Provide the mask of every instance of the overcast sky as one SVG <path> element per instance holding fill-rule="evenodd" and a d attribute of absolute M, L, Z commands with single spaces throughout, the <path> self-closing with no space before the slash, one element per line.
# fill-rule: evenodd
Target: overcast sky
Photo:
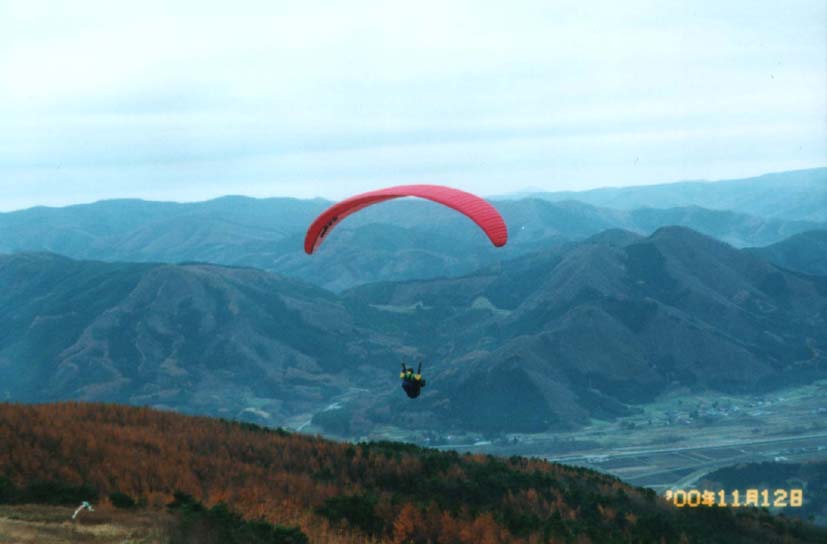
<path fill-rule="evenodd" d="M 226 194 L 339 198 L 353 192 L 400 183 L 444 183 L 489 195 L 529 188 L 555 190 L 740 177 L 827 164 L 826 1 L 553 1 L 281 2 L 168 2 L 0 1 L 0 210 L 128 197 L 186 201 L 202 200 Z"/>

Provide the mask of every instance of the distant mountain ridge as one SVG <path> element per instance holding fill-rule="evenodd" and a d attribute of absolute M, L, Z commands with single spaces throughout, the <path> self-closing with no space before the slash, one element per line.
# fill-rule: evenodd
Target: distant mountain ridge
<path fill-rule="evenodd" d="M 356 371 L 360 366 L 377 367 L 388 358 L 388 348 L 370 331 L 355 327 L 349 314 L 333 294 L 321 289 L 253 269 L 223 267 L 204 264 L 178 265 L 77 261 L 51 254 L 19 254 L 0 258 L 0 398 L 30 402 L 72 399 L 89 399 L 146 404 L 183 411 L 239 417 L 249 408 L 249 419 L 283 420 L 296 412 L 313 408 L 327 398 L 347 390 L 348 383 L 333 376 L 346 361 L 354 380 L 371 385 L 371 371 Z"/>
<path fill-rule="evenodd" d="M 346 292 L 345 297 L 378 309 L 393 319 L 385 308 L 418 308 L 412 328 L 427 331 L 426 340 L 433 344 L 438 361 L 453 360 L 434 388 L 445 394 L 424 396 L 423 404 L 448 421 L 475 421 L 494 430 L 507 423 L 498 413 L 510 412 L 507 425 L 528 430 L 583 421 L 598 414 L 605 418 L 627 414 L 628 405 L 645 402 L 674 384 L 736 392 L 763 390 L 827 375 L 827 278 L 809 278 L 778 269 L 748 253 L 683 228 L 666 227 L 645 238 L 615 232 L 541 254 L 530 255 L 464 278 L 365 285 Z M 515 394 L 522 402 L 514 406 Z"/>
<path fill-rule="evenodd" d="M 137 403 L 283 425 L 302 415 L 328 411 L 317 423 L 334 432 L 360 436 L 383 424 L 483 430 L 573 428 L 593 417 L 614 418 L 674 386 L 740 392 L 766 390 L 827 376 L 827 279 L 779 269 L 756 256 L 682 227 L 668 227 L 648 237 L 615 230 L 493 265 L 462 277 L 362 285 L 338 295 L 294 280 L 253 269 L 200 264 L 178 265 L 76 261 L 49 254 L 18 254 L 0 258 L 0 396 L 29 402 L 72 398 Z M 425 359 L 431 383 L 418 401 L 417 423 L 408 421 L 396 374 L 400 360 Z"/>
<path fill-rule="evenodd" d="M 685 226 L 739 247 L 768 245 L 805 231 L 827 229 L 827 218 L 822 222 L 766 218 L 725 210 L 711 210 L 692 205 L 666 208 L 612 209 L 570 200 L 553 202 L 541 199 L 505 200 L 494 202 L 505 217 L 510 233 L 508 246 L 494 250 L 472 222 L 458 213 L 427 201 L 396 201 L 373 207 L 351 217 L 333 231 L 328 242 L 311 258 L 302 251 L 305 230 L 314 217 L 331 203 L 323 200 L 301 200 L 285 198 L 257 199 L 236 196 L 189 204 L 119 200 L 59 208 L 39 208 L 0 214 L 0 252 L 48 251 L 80 259 L 140 262 L 211 262 L 216 264 L 250 266 L 293 277 L 336 291 L 375 281 L 398 281 L 467 274 L 485 266 L 568 242 L 582 240 L 607 229 L 618 228 L 646 235 L 663 226 L 676 225 Z"/>
<path fill-rule="evenodd" d="M 797 234 L 780 242 L 761 248 L 750 248 L 749 251 L 781 267 L 809 274 L 827 276 L 827 230 L 819 230 L 817 231 L 809 231 Z"/>
<path fill-rule="evenodd" d="M 576 200 L 596 206 L 628 210 L 644 207 L 665 208 L 695 206 L 716 210 L 728 210 L 760 217 L 819 222 L 827 221 L 827 167 L 773 173 L 742 179 L 714 181 L 692 181 L 640 186 L 614 188 L 610 187 L 581 191 L 541 192 L 520 192 L 518 198 L 541 198 L 553 201 Z"/>

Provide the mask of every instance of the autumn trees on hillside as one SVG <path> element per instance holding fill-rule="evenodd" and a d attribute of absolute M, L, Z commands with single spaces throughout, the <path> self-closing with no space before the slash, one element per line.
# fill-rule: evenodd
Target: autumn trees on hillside
<path fill-rule="evenodd" d="M 212 507 L 223 503 L 249 520 L 261 519 L 283 526 L 300 526 L 311 542 L 420 542 L 469 543 L 581 541 L 675 540 L 677 527 L 693 532 L 692 517 L 679 517 L 650 492 L 629 487 L 614 478 L 587 470 L 523 458 L 500 459 L 481 455 L 462 455 L 388 442 L 352 445 L 245 424 L 134 407 L 70 402 L 44 405 L 0 404 L 0 476 L 18 489 L 39 480 L 92 488 L 103 498 L 119 492 L 151 508 L 167 505 L 178 491 Z M 737 530 L 735 519 L 723 518 L 717 521 L 721 534 Z"/>

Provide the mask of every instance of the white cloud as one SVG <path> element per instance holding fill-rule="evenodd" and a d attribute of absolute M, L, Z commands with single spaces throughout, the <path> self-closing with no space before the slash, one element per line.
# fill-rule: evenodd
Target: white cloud
<path fill-rule="evenodd" d="M 56 203 L 127 195 L 197 199 L 224 193 L 315 194 L 338 196 L 391 180 L 432 182 L 456 180 L 482 192 L 509 183 L 551 188 L 658 182 L 703 176 L 712 178 L 756 174 L 764 170 L 825 164 L 825 5 L 822 1 L 766 2 L 417 2 L 204 3 L 0 2 L 0 188 L 5 194 L 0 210 L 52 200 Z"/>

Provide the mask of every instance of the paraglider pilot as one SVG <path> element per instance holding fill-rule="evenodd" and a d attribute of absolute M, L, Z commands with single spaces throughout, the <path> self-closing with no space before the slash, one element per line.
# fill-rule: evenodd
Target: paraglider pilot
<path fill-rule="evenodd" d="M 402 373 L 399 375 L 402 380 L 402 387 L 409 398 L 415 398 L 420 396 L 421 388 L 426 386 L 426 381 L 422 378 L 421 371 L 421 361 L 415 374 L 413 368 L 407 368 L 404 362 L 402 364 Z"/>

